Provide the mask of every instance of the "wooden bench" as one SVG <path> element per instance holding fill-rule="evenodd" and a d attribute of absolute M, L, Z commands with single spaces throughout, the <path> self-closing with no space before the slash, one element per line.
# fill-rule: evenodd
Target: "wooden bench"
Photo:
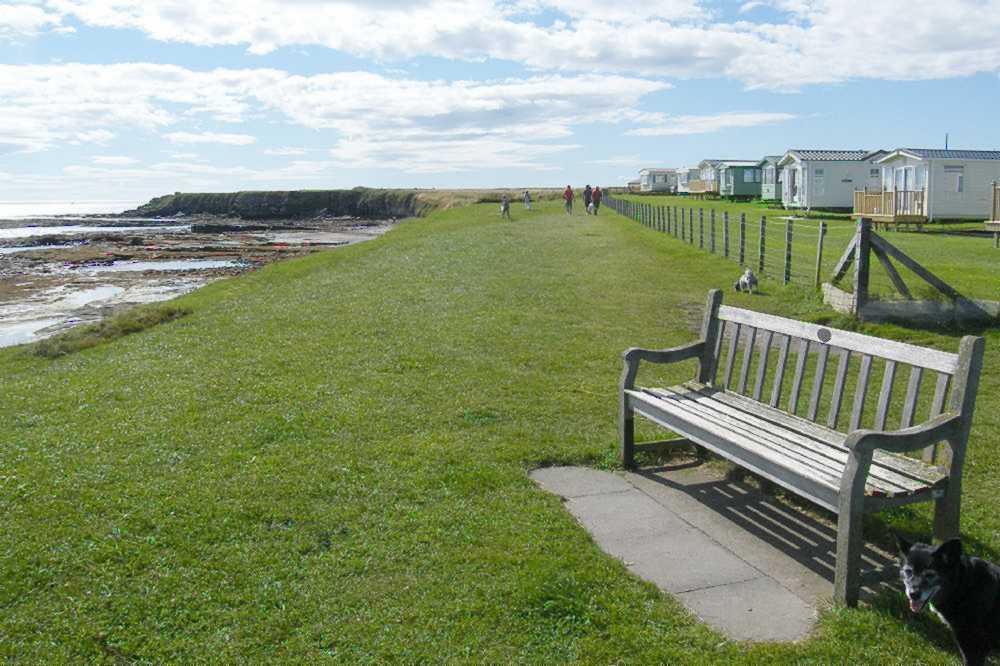
<path fill-rule="evenodd" d="M 862 515 L 912 503 L 935 500 L 934 536 L 942 540 L 958 535 L 962 471 L 983 356 L 984 338 L 966 336 L 955 354 L 722 305 L 720 291 L 710 291 L 699 342 L 666 350 L 628 349 L 624 355 L 625 365 L 621 383 L 621 457 L 626 467 L 634 467 L 634 453 L 666 444 L 693 444 L 713 452 L 839 515 L 834 594 L 839 603 L 856 606 L 861 585 Z M 699 361 L 695 380 L 661 389 L 635 386 L 640 362 L 673 363 L 690 359 Z M 640 415 L 684 438 L 643 445 L 634 442 L 634 414 Z M 881 372 L 881 386 L 877 394 L 868 391 L 873 373 Z M 922 459 L 902 455 L 924 449 Z M 910 366 L 905 384 L 896 380 Z M 855 391 L 845 404 L 849 384 Z"/>

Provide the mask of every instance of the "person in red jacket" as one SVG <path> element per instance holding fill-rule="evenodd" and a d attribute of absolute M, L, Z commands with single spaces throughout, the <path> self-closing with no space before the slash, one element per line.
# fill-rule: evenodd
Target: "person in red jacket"
<path fill-rule="evenodd" d="M 593 206 L 593 214 L 597 215 L 602 200 L 603 194 L 601 189 L 599 186 L 595 186 L 591 198 Z"/>
<path fill-rule="evenodd" d="M 563 195 L 565 202 L 565 210 L 567 214 L 572 214 L 573 191 L 570 185 L 567 185 Z"/>

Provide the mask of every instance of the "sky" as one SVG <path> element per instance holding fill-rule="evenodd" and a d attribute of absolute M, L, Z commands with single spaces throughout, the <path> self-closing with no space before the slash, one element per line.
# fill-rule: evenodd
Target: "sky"
<path fill-rule="evenodd" d="M 0 0 L 0 201 L 137 200 L 175 191 L 372 187 L 517 187 L 623 183 L 644 167 L 686 166 L 706 158 L 755 159 L 794 148 L 862 149 L 943 146 L 946 132 L 953 148 L 1000 149 L 1000 0 L 647 0 L 640 2 L 583 0 Z"/>

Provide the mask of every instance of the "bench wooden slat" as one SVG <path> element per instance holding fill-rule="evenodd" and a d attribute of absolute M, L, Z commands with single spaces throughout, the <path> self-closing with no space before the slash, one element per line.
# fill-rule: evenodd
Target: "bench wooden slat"
<path fill-rule="evenodd" d="M 733 329 L 731 332 L 728 349 L 725 376 L 724 386 L 728 389 L 732 387 L 732 376 L 737 347 L 742 327 L 739 323 L 734 323 L 726 326 Z"/>
<path fill-rule="evenodd" d="M 742 363 L 739 380 L 736 391 L 741 394 L 745 394 L 755 345 L 757 329 L 753 327 L 748 327 L 743 358 Z"/>
<path fill-rule="evenodd" d="M 789 401 L 788 411 L 792 414 L 796 414 L 806 364 L 808 357 L 809 342 L 803 339 L 799 339 L 797 354 L 796 366 Z"/>
<path fill-rule="evenodd" d="M 820 345 L 819 351 L 817 357 L 813 386 L 807 413 L 807 418 L 811 421 L 816 421 L 824 383 L 827 363 L 830 349 L 829 345 Z"/>
<path fill-rule="evenodd" d="M 930 417 L 933 418 L 939 415 L 943 412 L 944 404 L 949 384 L 951 379 L 950 375 L 943 373 L 939 373 L 937 378 L 934 395 L 932 401 L 930 413 Z M 932 463 L 936 457 L 939 444 L 935 443 L 925 448 L 923 452 L 923 458 L 925 462 Z"/>
<path fill-rule="evenodd" d="M 779 405 L 786 366 L 791 339 L 788 335 L 780 335 L 779 352 L 770 402 L 770 407 L 776 407 Z"/>
<path fill-rule="evenodd" d="M 838 424 L 849 365 L 851 355 L 851 351 L 846 349 L 838 349 L 839 358 L 827 421 L 827 426 L 832 429 L 836 430 Z"/>
<path fill-rule="evenodd" d="M 717 400 L 712 396 L 689 390 L 685 387 L 674 387 L 670 389 L 646 390 L 670 402 L 671 407 L 695 413 L 701 417 L 718 423 L 755 439 L 774 451 L 777 455 L 788 456 L 800 463 L 814 468 L 818 473 L 829 476 L 832 483 L 840 480 L 849 454 L 845 448 L 811 438 L 804 434 L 790 429 L 776 429 L 773 425 Z M 866 483 L 867 493 L 872 496 L 892 497 L 926 490 L 930 484 L 897 474 L 891 470 L 874 464 Z"/>
<path fill-rule="evenodd" d="M 874 428 L 878 430 L 884 430 L 887 418 L 890 402 L 896 371 L 896 363 L 890 360 L 886 362 L 884 372 L 882 384 L 880 391 L 875 420 L 874 424 Z"/>
<path fill-rule="evenodd" d="M 726 306 L 721 306 L 719 310 L 719 318 L 725 320 L 782 333 L 811 341 L 816 341 L 857 352 L 864 353 L 905 364 L 916 365 L 932 370 L 954 374 L 958 366 L 958 355 L 899 342 L 785 318 L 773 315 Z"/>
<path fill-rule="evenodd" d="M 868 354 L 864 354 L 861 359 L 852 412 L 849 427 L 851 431 L 859 429 L 863 416 L 870 376 L 872 361 L 872 356 Z"/>
<path fill-rule="evenodd" d="M 685 411 L 753 438 L 774 451 L 776 455 L 788 456 L 801 464 L 809 466 L 834 481 L 839 481 L 848 458 L 848 451 L 842 444 L 844 436 L 834 432 L 833 437 L 840 436 L 840 444 L 812 437 L 808 434 L 794 428 L 778 428 L 772 423 L 719 399 L 721 395 L 713 391 L 698 391 L 686 385 L 664 389 L 646 389 L 647 392 L 668 402 L 671 408 Z M 867 482 L 867 494 L 882 497 L 895 497 L 902 494 L 921 493 L 940 480 L 932 471 L 929 479 L 915 479 L 881 463 L 874 463 L 871 468 Z"/>
<path fill-rule="evenodd" d="M 912 366 L 905 397 L 900 426 L 901 429 L 909 428 L 913 425 L 916 408 L 923 370 L 920 366 Z"/>
<path fill-rule="evenodd" d="M 767 372 L 769 355 L 774 333 L 771 331 L 766 331 L 761 346 L 760 355 L 755 384 L 752 396 L 753 399 L 759 401 L 763 390 Z"/>
<path fill-rule="evenodd" d="M 788 414 L 780 409 L 774 409 L 751 401 L 746 397 L 713 388 L 696 382 L 687 382 L 684 386 L 711 396 L 715 399 L 772 424 L 779 428 L 791 428 L 808 435 L 813 438 L 835 446 L 843 446 L 846 435 L 842 433 Z M 935 484 L 948 476 L 937 468 L 931 467 L 918 460 L 909 457 L 876 450 L 874 454 L 874 461 L 891 468 L 898 473 L 921 483 Z"/>

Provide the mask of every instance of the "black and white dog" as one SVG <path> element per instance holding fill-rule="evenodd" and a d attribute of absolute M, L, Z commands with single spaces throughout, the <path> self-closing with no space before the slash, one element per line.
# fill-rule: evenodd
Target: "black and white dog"
<path fill-rule="evenodd" d="M 897 534 L 897 542 L 901 557 L 900 571 L 912 613 L 919 613 L 928 605 L 949 626 L 966 666 L 979 666 L 985 663 L 990 650 L 1000 647 L 1000 567 L 980 558 L 964 556 L 960 539 L 952 539 L 936 547 L 922 543 L 912 543 Z"/>
<path fill-rule="evenodd" d="M 758 281 L 752 270 L 748 267 L 738 280 L 734 284 L 734 289 L 739 292 L 753 293 L 757 287 Z"/>

